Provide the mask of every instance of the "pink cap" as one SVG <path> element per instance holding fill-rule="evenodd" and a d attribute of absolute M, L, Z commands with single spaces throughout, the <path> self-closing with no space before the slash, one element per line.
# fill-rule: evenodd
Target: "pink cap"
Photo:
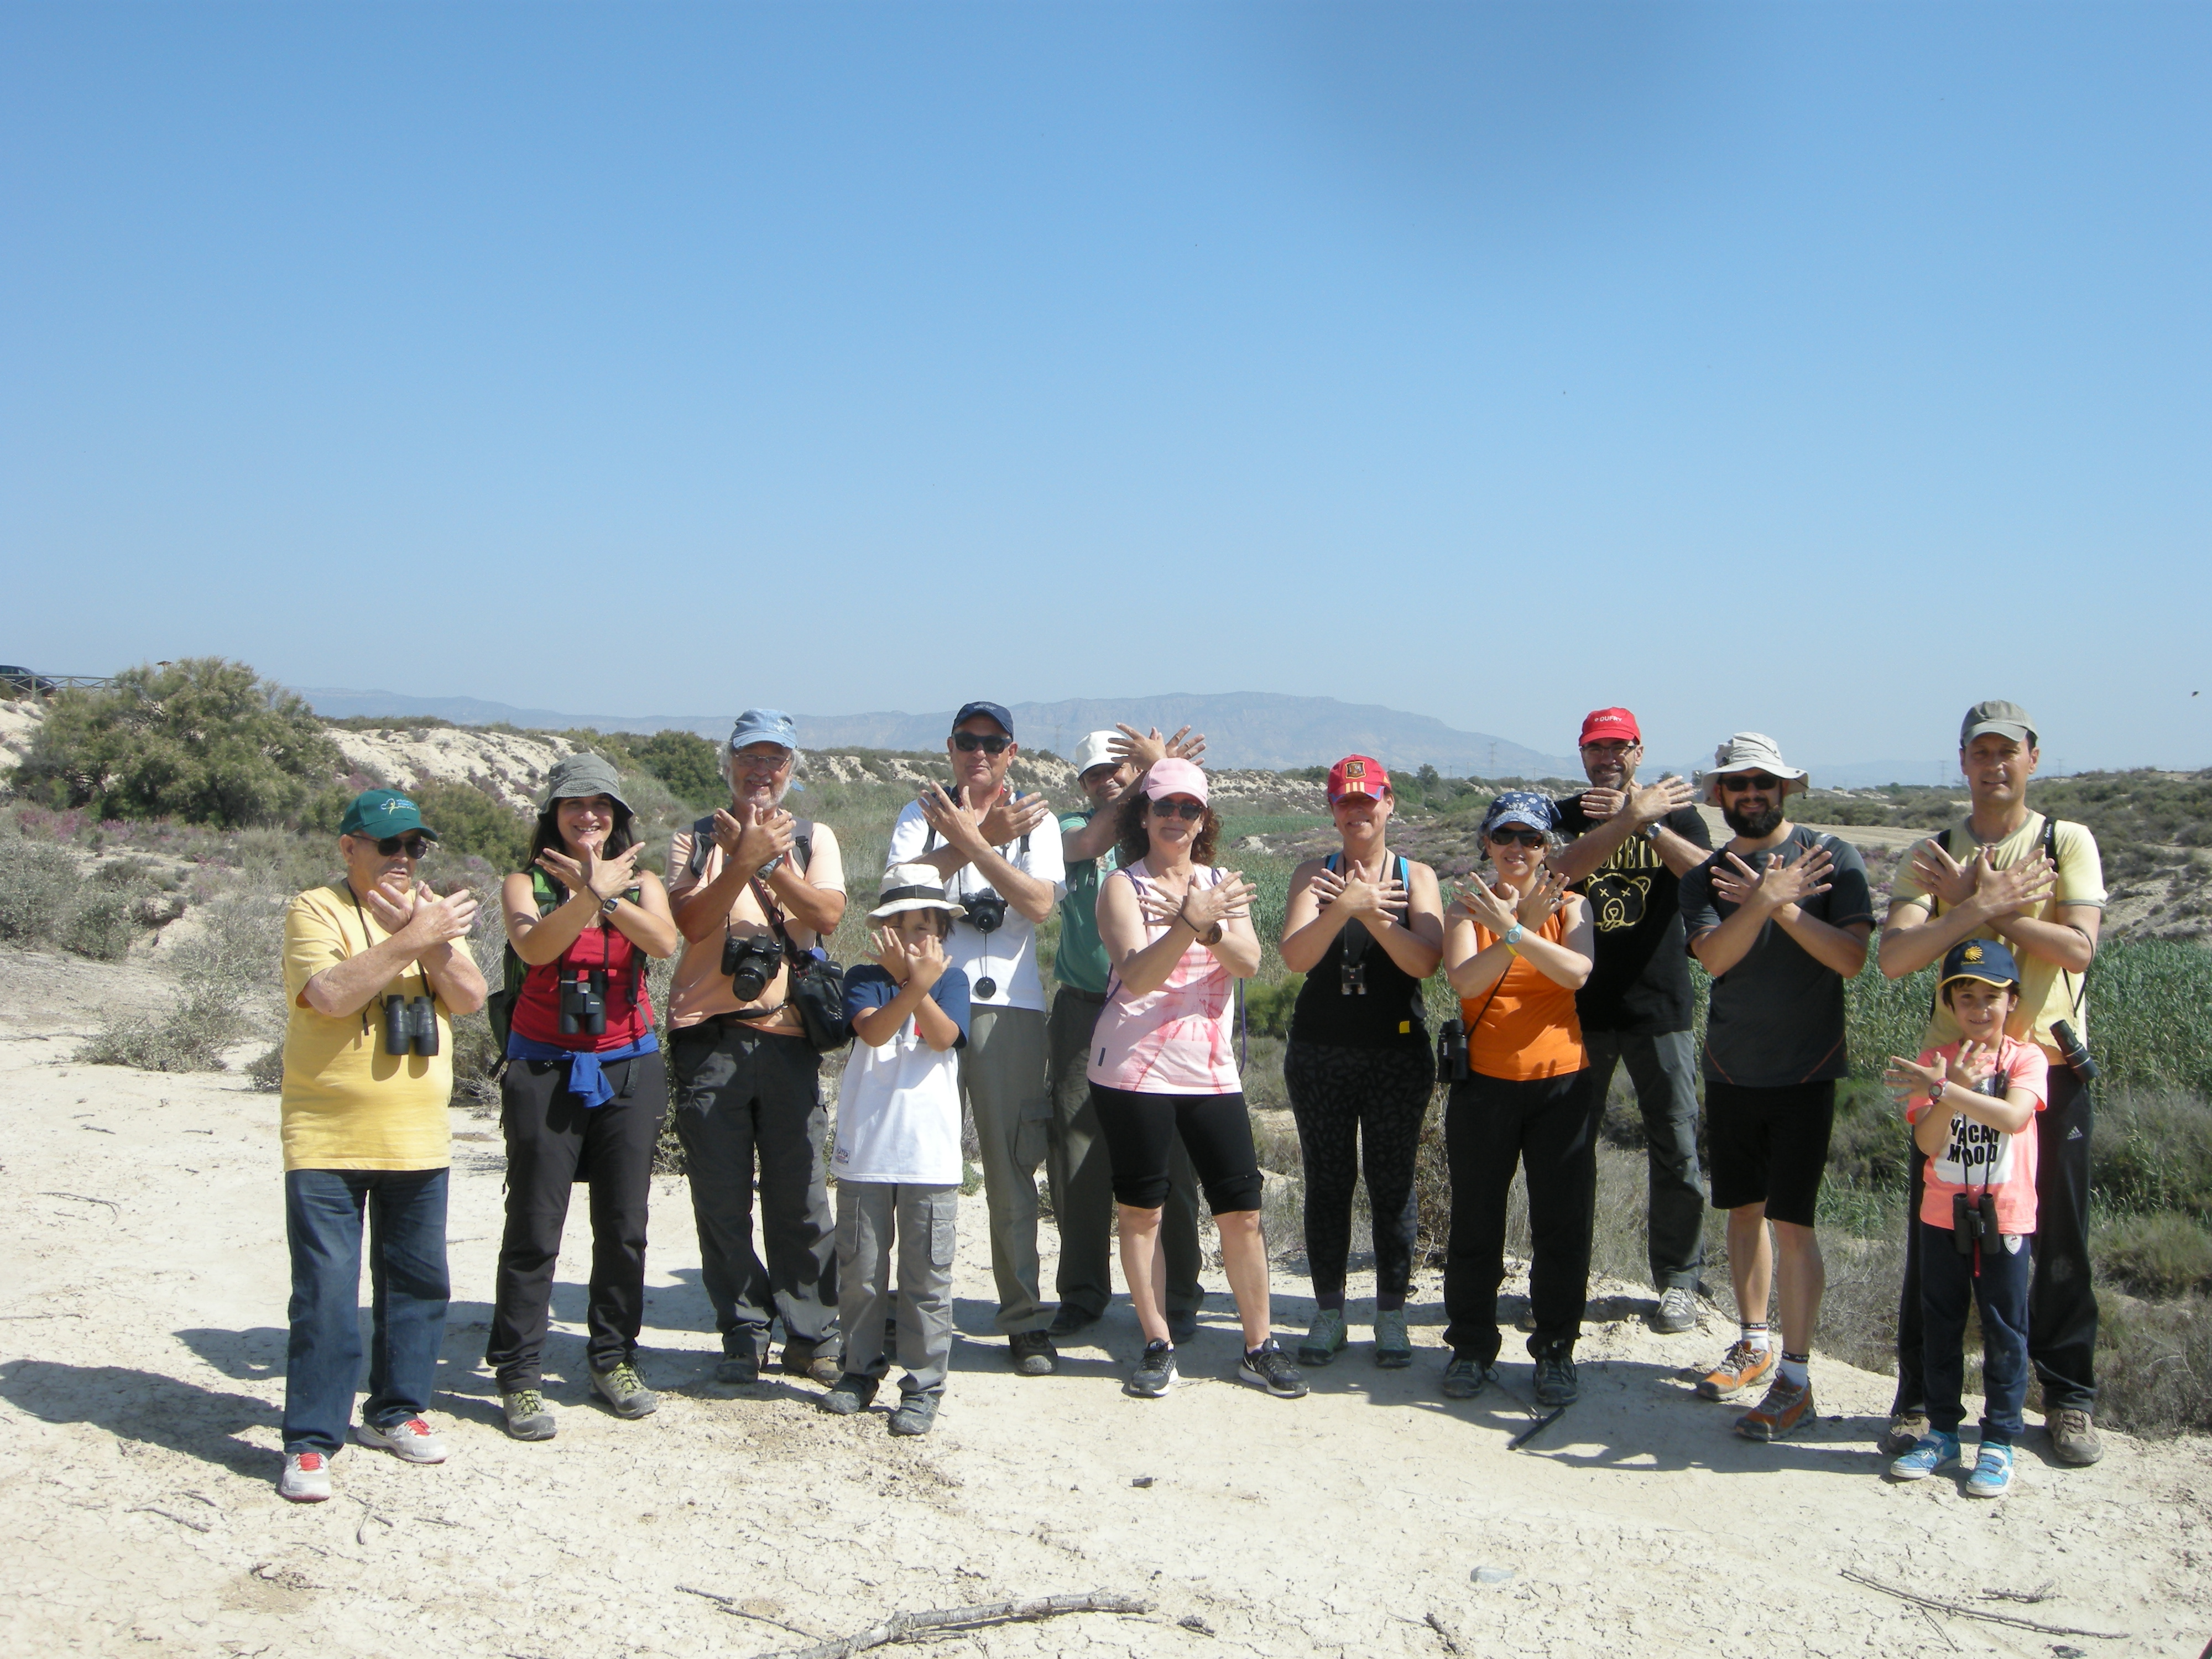
<path fill-rule="evenodd" d="M 1327 799 L 1332 805 L 1347 796 L 1362 796 L 1379 799 L 1390 788 L 1388 771 L 1374 758 L 1362 755 L 1351 755 L 1340 759 L 1331 769 L 1327 779 Z"/>
<path fill-rule="evenodd" d="M 1149 770 L 1143 784 L 1143 793 L 1155 800 L 1176 794 L 1189 795 L 1203 805 L 1208 801 L 1208 788 L 1203 771 L 1188 760 L 1170 757 L 1156 763 Z"/>

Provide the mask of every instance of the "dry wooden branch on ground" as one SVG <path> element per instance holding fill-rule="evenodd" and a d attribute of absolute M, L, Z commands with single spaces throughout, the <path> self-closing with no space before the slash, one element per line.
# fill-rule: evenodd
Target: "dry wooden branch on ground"
<path fill-rule="evenodd" d="M 128 1512 L 149 1512 L 203 1534 L 210 1532 L 212 1528 L 208 1523 L 175 1513 L 155 1504 L 141 1504 L 131 1508 Z"/>
<path fill-rule="evenodd" d="M 1151 1604 L 1137 1598 L 1096 1593 L 1085 1595 L 1064 1595 L 954 1608 L 896 1613 L 869 1630 L 803 1650 L 760 1656 L 760 1659 L 845 1659 L 872 1648 L 908 1640 L 925 1632 L 1039 1620 L 1066 1613 L 1089 1612 L 1139 1614 L 1150 1611 Z"/>
<path fill-rule="evenodd" d="M 1442 1617 L 1434 1609 L 1426 1613 L 1425 1622 L 1438 1635 L 1449 1654 L 1458 1655 L 1463 1650 L 1455 1633 Z"/>
<path fill-rule="evenodd" d="M 1926 1609 L 2045 1634 L 2078 1637 L 2104 1640 L 2126 1640 L 2128 1634 L 2052 1626 L 2008 1614 L 1942 1601 L 1904 1590 L 1847 1568 L 1838 1569 L 1842 1576 L 1851 1581 Z"/>

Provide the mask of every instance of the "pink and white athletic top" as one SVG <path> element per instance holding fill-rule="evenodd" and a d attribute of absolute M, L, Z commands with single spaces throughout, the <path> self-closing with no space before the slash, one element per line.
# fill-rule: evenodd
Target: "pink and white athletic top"
<path fill-rule="evenodd" d="M 1976 1200 L 1985 1188 L 1995 1194 L 2002 1235 L 2033 1235 L 2037 1230 L 2038 1138 L 2033 1120 L 2018 1133 L 2008 1133 L 1960 1115 L 1954 1121 L 1943 1151 L 1926 1163 L 1921 1220 L 1943 1230 L 1953 1226 L 1953 1194 L 1963 1191 Z M 2039 1113 L 2047 1104 L 2048 1059 L 2039 1046 L 2005 1036 L 1990 1060 L 1990 1071 L 2003 1073 L 2002 1091 L 2018 1088 L 2032 1092 Z M 1960 1045 L 1956 1042 L 1923 1051 L 1917 1060 L 1922 1066 L 1948 1065 Z M 1908 1099 L 1907 1121 L 1917 1125 L 1930 1109 L 1931 1098 L 1923 1092 Z"/>
<path fill-rule="evenodd" d="M 1125 1091 L 1159 1094 L 1217 1095 L 1241 1092 L 1228 1017 L 1234 978 L 1206 947 L 1193 943 L 1157 991 L 1133 995 L 1115 974 L 1095 1029 L 1087 1076 L 1091 1082 Z M 1107 880 L 1127 879 L 1142 893 L 1154 880 L 1144 860 L 1111 872 Z M 1194 866 L 1193 886 L 1212 887 L 1224 878 L 1219 869 Z M 1147 944 L 1164 937 L 1168 926 L 1146 923 Z"/>

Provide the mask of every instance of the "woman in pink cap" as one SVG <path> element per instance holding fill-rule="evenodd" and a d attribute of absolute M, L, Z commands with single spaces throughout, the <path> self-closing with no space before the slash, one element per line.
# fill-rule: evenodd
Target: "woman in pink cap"
<path fill-rule="evenodd" d="M 1346 1290 L 1355 1186 L 1364 1169 L 1372 1212 L 1376 1275 L 1374 1362 L 1382 1368 L 1405 1368 L 1413 1360 L 1405 1312 L 1417 1231 L 1414 1180 L 1419 1144 L 1435 1080 L 1421 983 L 1437 970 L 1444 932 L 1438 880 L 1430 866 L 1388 853 L 1384 837 L 1395 803 L 1388 771 L 1373 757 L 1353 754 L 1339 761 L 1328 775 L 1328 798 L 1341 843 L 1339 852 L 1302 863 L 1291 875 L 1281 949 L 1285 966 L 1305 975 L 1293 1012 L 1283 1067 L 1298 1132 L 1304 1176 L 1305 1238 L 1316 1303 L 1315 1322 L 1296 1353 L 1301 1365 L 1325 1365 L 1346 1346 Z"/>
<path fill-rule="evenodd" d="M 1255 972 L 1261 949 L 1248 916 L 1252 891 L 1239 874 L 1209 866 L 1220 830 L 1203 773 L 1187 759 L 1158 761 L 1122 805 L 1119 866 L 1102 884 L 1096 912 L 1112 972 L 1106 1004 L 1097 1022 L 1087 1073 L 1111 1162 L 1123 1267 L 1147 1345 L 1127 1390 L 1140 1398 L 1163 1395 L 1178 1379 L 1163 1295 L 1159 1213 L 1169 1188 L 1170 1146 L 1179 1133 L 1213 1212 L 1244 1338 L 1238 1379 L 1284 1398 L 1304 1395 L 1307 1384 L 1271 1335 L 1268 1269 L 1260 1218 L 1262 1185 L 1227 1021 L 1233 981 Z"/>

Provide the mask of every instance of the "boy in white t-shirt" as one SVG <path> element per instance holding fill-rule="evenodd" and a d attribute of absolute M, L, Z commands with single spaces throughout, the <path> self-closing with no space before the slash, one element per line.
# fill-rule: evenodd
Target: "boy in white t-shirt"
<path fill-rule="evenodd" d="M 1892 1056 L 1888 1081 L 1910 1091 L 1905 1110 L 1918 1148 L 1928 1158 L 1920 1215 L 1921 1298 L 1929 1431 L 1889 1467 L 1896 1480 L 1918 1480 L 1962 1458 L 1959 1432 L 1963 1419 L 1964 1330 L 1969 1309 L 1978 1303 L 1984 1336 L 1984 1406 L 1978 1459 L 1965 1489 L 1970 1497 L 1996 1498 L 2008 1489 L 2027 1389 L 2028 1302 L 2037 1218 L 2035 1117 L 2048 1099 L 2048 1060 L 2040 1047 L 2007 1036 L 2004 1027 L 2020 997 L 2020 969 L 2006 944 L 1972 938 L 1953 946 L 1943 959 L 1938 993 L 1963 1033 L 1960 1041 L 1923 1051 L 1917 1063 Z"/>
<path fill-rule="evenodd" d="M 957 1050 L 967 1042 L 970 994 L 966 975 L 947 961 L 944 945 L 955 910 L 933 866 L 906 863 L 888 870 L 877 908 L 869 913 L 875 965 L 857 967 L 846 978 L 845 1009 L 855 1037 L 840 1087 L 832 1166 L 837 1180 L 836 1245 L 840 1288 L 840 1322 L 846 1337 L 843 1375 L 818 1403 L 832 1413 L 852 1414 L 869 1407 L 891 1362 L 884 1344 L 893 1302 L 893 1251 L 896 1249 L 896 1312 L 898 1358 L 908 1368 L 890 1431 L 902 1435 L 927 1434 L 933 1422 L 949 1369 L 953 1327 L 951 1291 L 957 1204 L 963 1173 Z"/>

